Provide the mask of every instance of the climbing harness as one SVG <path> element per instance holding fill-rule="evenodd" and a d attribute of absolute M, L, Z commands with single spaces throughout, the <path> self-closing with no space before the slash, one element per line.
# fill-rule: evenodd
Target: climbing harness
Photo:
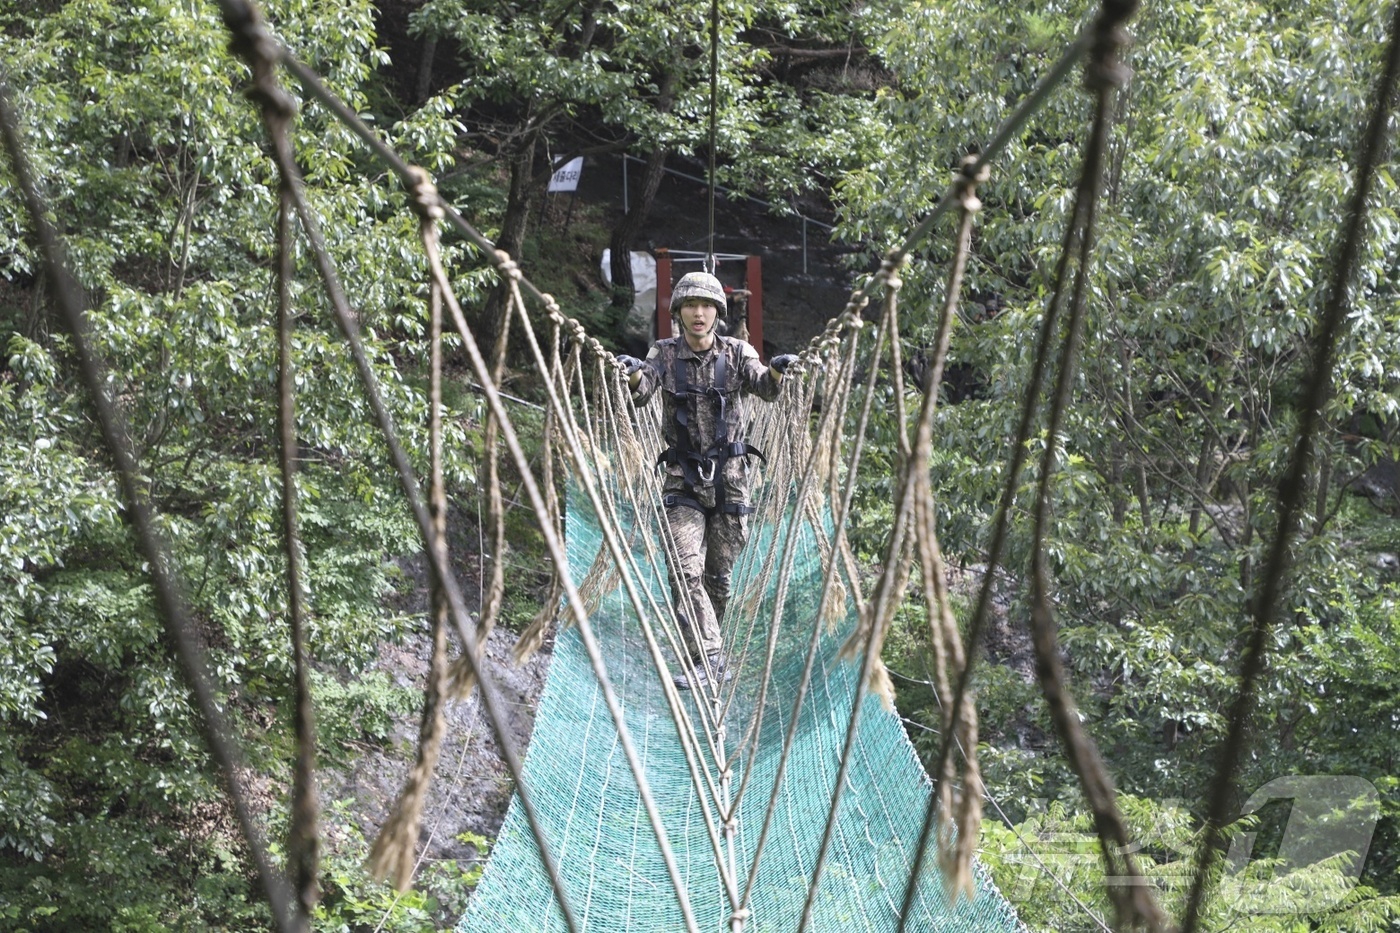
<path fill-rule="evenodd" d="M 715 506 L 707 509 L 696 497 L 668 493 L 663 499 L 665 507 L 690 507 L 708 515 L 714 512 L 742 515 L 753 514 L 754 506 L 726 501 L 723 479 L 724 466 L 730 458 L 756 456 L 766 465 L 768 459 L 758 448 L 742 441 L 730 441 L 727 417 L 730 390 L 728 384 L 728 362 L 723 343 L 717 338 L 714 350 L 716 354 L 713 384 L 707 389 L 695 389 L 688 377 L 686 360 L 678 353 L 674 359 L 673 371 L 674 389 L 669 391 L 674 397 L 676 444 L 662 451 L 655 460 L 658 470 L 663 465 L 679 465 L 689 491 L 715 485 Z M 697 406 L 705 399 L 715 405 L 715 442 L 703 452 L 696 452 L 691 444 L 689 407 L 692 399 Z"/>

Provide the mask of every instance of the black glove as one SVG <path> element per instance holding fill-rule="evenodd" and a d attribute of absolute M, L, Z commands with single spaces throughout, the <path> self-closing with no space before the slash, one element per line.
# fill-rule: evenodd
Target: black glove
<path fill-rule="evenodd" d="M 629 376 L 635 373 L 644 365 L 643 361 L 634 357 L 620 353 L 616 358 L 617 362 L 622 366 L 626 374 Z"/>
<path fill-rule="evenodd" d="M 798 356 L 791 354 L 782 354 L 772 358 L 769 364 L 770 368 L 780 374 L 784 374 L 792 364 L 798 360 Z"/>

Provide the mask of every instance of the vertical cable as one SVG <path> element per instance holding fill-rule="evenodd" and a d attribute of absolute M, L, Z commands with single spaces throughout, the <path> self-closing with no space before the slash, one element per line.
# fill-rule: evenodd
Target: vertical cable
<path fill-rule="evenodd" d="M 716 268 L 715 253 L 716 219 L 715 212 L 717 118 L 718 63 L 719 6 L 718 0 L 711 0 L 710 25 L 710 98 L 709 102 L 708 233 L 706 248 L 705 270 L 713 275 Z"/>
<path fill-rule="evenodd" d="M 293 788 L 292 815 L 289 833 L 289 870 L 297 899 L 297 925 L 309 930 L 311 912 L 319 898 L 317 880 L 319 856 L 318 812 L 319 806 L 315 782 L 316 739 L 314 713 L 310 692 L 305 635 L 304 572 L 300 539 L 296 485 L 296 402 L 292 336 L 294 319 L 291 307 L 290 283 L 293 274 L 291 217 L 292 209 L 291 193 L 284 180 L 279 189 L 277 247 L 279 414 L 279 453 L 283 498 L 283 536 L 287 562 L 288 613 L 294 665 L 294 730 L 297 746 Z"/>

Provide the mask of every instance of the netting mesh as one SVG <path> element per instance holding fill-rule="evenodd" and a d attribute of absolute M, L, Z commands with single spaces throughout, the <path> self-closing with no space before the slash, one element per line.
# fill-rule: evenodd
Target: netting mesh
<path fill-rule="evenodd" d="M 560 633 L 525 765 L 525 779 L 541 803 L 546 830 L 582 930 L 684 930 L 677 896 L 576 629 Z M 723 849 L 743 885 L 771 790 L 813 626 L 816 613 L 823 572 L 816 530 L 806 521 L 791 529 L 791 511 L 779 523 L 755 527 L 746 556 L 736 567 L 736 598 L 724 626 L 737 674 L 724 719 L 731 749 L 753 724 L 778 580 L 762 571 L 782 535 L 797 534 L 797 556 L 781 614 L 773 676 L 756 744 L 735 765 L 734 787 L 745 768 L 753 771 L 738 810 L 733 852 Z M 854 758 L 809 930 L 894 930 L 931 786 L 898 720 L 878 703 L 864 703 Z M 727 930 L 732 911 L 706 823 L 707 795 L 698 793 L 660 679 L 629 602 L 619 587 L 599 597 L 592 621 L 660 812 L 700 930 Z M 853 611 L 819 638 L 817 663 L 753 890 L 747 931 L 793 930 L 798 926 L 824 827 L 859 670 L 855 662 L 837 659 L 839 647 L 855 622 Z M 566 929 L 521 809 L 512 802 L 486 871 L 459 927 L 462 931 L 550 931 Z M 1011 908 L 978 866 L 976 899 L 949 903 L 936 876 L 923 879 L 906 929 L 950 931 L 1022 930 Z M 593 566 L 603 540 L 597 520 L 580 494 L 573 493 L 567 513 L 569 568 L 581 580 Z M 654 570 L 646 584 L 665 602 L 665 579 Z M 704 765 L 717 771 L 712 749 Z M 696 694 L 685 693 L 682 702 L 694 706 Z"/>

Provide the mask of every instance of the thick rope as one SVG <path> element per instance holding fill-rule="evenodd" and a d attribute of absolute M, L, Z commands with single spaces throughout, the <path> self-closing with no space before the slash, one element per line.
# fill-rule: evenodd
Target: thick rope
<path fill-rule="evenodd" d="M 933 420 L 950 344 L 952 326 L 971 245 L 973 221 L 981 206 L 975 190 L 990 176 L 985 167 L 971 175 L 965 173 L 955 182 L 960 192 L 960 219 L 954 258 L 945 291 L 945 299 L 935 338 L 935 354 L 923 388 L 923 405 L 912 449 L 910 476 L 914 484 L 914 531 L 928 613 L 930 642 L 933 647 L 941 695 L 950 713 L 943 721 L 944 730 L 956 736 L 965 748 L 961 798 L 954 802 L 954 787 L 957 775 L 950 758 L 942 771 L 934 776 L 935 792 L 931 797 L 939 809 L 938 850 L 945 890 L 957 895 L 973 896 L 972 859 L 980 831 L 982 790 L 977 755 L 977 719 L 971 701 L 963 703 L 957 720 L 952 719 L 950 675 L 962 672 L 967 660 L 948 595 L 945 570 L 936 530 L 936 510 L 931 483 Z M 910 876 L 917 883 L 918 869 L 917 864 Z"/>
<path fill-rule="evenodd" d="M 1166 920 L 1132 855 L 1132 838 L 1117 806 L 1113 784 L 1097 748 L 1083 726 L 1065 680 L 1055 624 L 1046 551 L 1052 481 L 1058 452 L 1061 421 L 1069 403 L 1083 324 L 1085 297 L 1093 247 L 1094 220 L 1102 183 L 1104 155 L 1117 93 L 1130 74 L 1117 55 L 1128 39 L 1122 25 L 1136 10 L 1136 0 L 1125 2 L 1106 2 L 1096 27 L 1094 54 L 1086 73 L 1086 85 L 1098 97 L 1071 224 L 1079 227 L 1078 257 L 1073 290 L 1047 426 L 1047 441 L 1040 468 L 1034 511 L 1031 580 L 1031 626 L 1038 675 L 1051 717 L 1092 812 L 1108 877 L 1125 879 L 1108 887 L 1122 927 L 1160 932 L 1166 929 Z M 1067 270 L 1063 262 L 1058 272 L 1062 280 Z M 1063 294 L 1063 287 L 1057 283 L 1056 294 Z"/>
<path fill-rule="evenodd" d="M 281 473 L 283 516 L 283 542 L 287 563 L 288 618 L 293 657 L 294 697 L 294 730 L 298 749 L 294 770 L 291 819 L 288 836 L 288 859 L 292 881 L 298 901 L 298 923 L 309 925 L 311 912 L 319 898 L 318 873 L 320 843 L 318 830 L 319 808 L 315 779 L 316 735 L 305 641 L 305 591 L 296 484 L 296 395 L 292 339 L 294 319 L 291 304 L 290 286 L 293 274 L 290 191 L 280 188 L 277 227 L 277 253 L 279 412 L 279 457 Z"/>
<path fill-rule="evenodd" d="M 502 496 L 499 457 L 499 422 L 494 410 L 487 409 L 483 434 L 483 454 L 485 461 L 485 477 L 482 487 L 487 499 L 487 524 L 490 544 L 487 556 L 488 576 L 477 624 L 478 642 L 482 651 L 497 622 L 504 602 L 506 554 L 507 550 L 505 508 Z M 472 670 L 485 659 L 479 655 L 474 664 L 460 657 L 450 667 L 450 692 L 458 700 L 468 697 L 476 685 Z M 491 374 L 493 384 L 498 386 L 503 383 L 510 338 L 510 305 L 502 307 L 502 317 Z M 440 217 L 442 209 L 435 188 L 432 196 Z M 545 514 L 539 520 L 546 520 Z"/>
<path fill-rule="evenodd" d="M 946 591 L 942 591 L 941 559 L 934 525 L 934 514 L 925 456 L 920 447 L 927 448 L 921 420 L 921 433 L 912 447 L 904 428 L 902 408 L 900 432 L 905 475 L 908 476 L 902 496 L 906 503 L 897 514 L 900 525 L 891 537 L 887 567 L 894 567 L 894 572 L 884 574 L 869 605 L 859 598 L 858 577 L 839 522 L 834 545 L 821 553 L 824 571 L 822 606 L 826 607 L 840 580 L 835 565 L 838 554 L 843 561 L 861 609 L 862 630 L 858 633 L 865 647 L 862 684 L 868 688 L 880 679 L 879 647 L 894 607 L 896 607 L 912 562 L 917 556 L 924 575 L 925 591 L 931 595 L 938 618 L 931 612 L 931 637 L 935 644 L 935 654 L 939 661 L 938 690 L 940 701 L 951 698 L 948 672 L 941 670 L 945 664 L 953 671 L 961 669 L 956 690 L 953 691 L 945 720 L 945 743 L 941 752 L 944 759 L 936 773 L 940 793 L 936 795 L 940 812 L 946 816 L 953 809 L 949 796 L 953 774 L 946 762 L 949 742 L 975 747 L 975 722 L 971 719 L 971 711 L 964 698 L 973 654 L 961 652 L 961 645 L 955 639 L 949 641 L 951 615 L 947 612 Z M 445 632 L 445 622 L 450 617 L 457 625 L 466 646 L 465 657 L 472 657 L 480 648 L 480 634 L 474 642 L 449 570 L 444 544 L 440 457 L 441 449 L 439 417 L 440 417 L 440 384 L 433 384 L 432 417 L 436 420 L 432 429 L 434 482 L 430 498 L 431 522 L 424 526 L 422 505 L 416 497 L 418 491 L 406 468 L 406 463 L 380 403 L 371 370 L 354 336 L 353 321 L 346 318 L 347 305 L 328 271 L 329 265 L 313 219 L 304 202 L 298 177 L 290 163 L 290 148 L 285 139 L 285 121 L 290 119 L 290 113 L 283 113 L 279 118 L 274 112 L 286 103 L 277 99 L 280 92 L 271 79 L 271 64 L 282 51 L 258 28 L 254 16 L 249 15 L 240 36 L 250 47 L 258 47 L 256 52 L 244 49 L 254 66 L 257 92 L 272 136 L 282 174 L 283 191 L 300 215 L 311 240 L 319 268 L 326 280 L 333 307 L 351 343 L 355 360 L 385 434 L 415 515 L 422 525 L 434 574 L 433 616 L 435 625 L 435 647 L 441 649 Z M 1282 578 L 1287 568 L 1288 537 L 1301 500 L 1301 485 L 1311 446 L 1311 432 L 1315 429 L 1315 412 L 1326 397 L 1330 372 L 1330 354 L 1341 326 L 1341 309 L 1345 307 L 1348 272 L 1339 270 L 1324 324 L 1325 339 L 1315 345 L 1315 363 L 1310 378 L 1310 397 L 1315 403 L 1302 426 L 1293 459 L 1290 461 L 1290 473 L 1280 492 L 1280 529 L 1272 550 L 1270 568 L 1276 571 L 1264 577 L 1254 607 L 1254 627 L 1251 630 L 1251 651 L 1247 652 L 1241 690 L 1231 720 L 1231 738 L 1241 738 L 1252 701 L 1253 682 L 1263 662 L 1267 632 L 1271 630 L 1281 597 Z M 1079 253 L 1073 297 L 1058 369 L 1057 381 L 1048 422 L 1051 444 L 1042 462 L 1036 508 L 1036 535 L 1037 543 L 1044 540 L 1049 505 L 1049 479 L 1054 469 L 1056 435 L 1069 395 L 1069 382 L 1073 369 L 1084 307 L 1085 284 L 1092 246 L 1094 196 L 1097 194 L 1097 163 L 1093 172 L 1089 169 L 1092 160 L 1101 159 L 1105 121 L 1102 116 L 1113 82 L 1105 67 L 1099 70 L 1100 118 L 1095 124 L 1095 140 L 1090 146 L 1085 170 L 1086 185 L 1092 175 L 1095 188 L 1089 197 L 1076 200 L 1076 225 L 1081 229 L 1068 231 L 1064 255 L 1069 253 L 1069 244 L 1078 236 Z M 1072 726 L 1077 726 L 1077 722 L 1069 723 L 1073 711 L 1067 692 L 1063 690 L 1063 678 L 1047 658 L 1059 663 L 1055 648 L 1048 570 L 1046 569 L 1042 546 L 1035 549 L 1033 622 L 1036 625 L 1037 648 L 1042 660 L 1043 676 L 1046 694 L 1056 712 L 1056 722 L 1060 725 L 1064 722 L 1061 735 L 1066 736 L 1066 744 L 1081 751 L 1070 751 L 1081 779 L 1091 792 L 1098 786 L 1103 795 L 1093 803 L 1105 849 L 1105 857 L 1114 873 L 1133 870 L 1130 859 L 1120 866 L 1109 853 L 1113 845 L 1125 841 L 1121 825 L 1106 825 L 1118 816 L 1112 804 L 1112 787 L 1103 775 L 1091 745 L 1087 749 L 1077 746 Z M 734 823 L 739 798 L 743 797 L 743 783 L 735 799 L 730 798 L 732 766 L 739 756 L 737 754 L 726 756 L 724 744 L 724 714 L 716 712 L 710 715 L 711 721 L 704 733 L 720 772 L 718 789 L 714 785 L 714 776 L 706 774 L 709 795 L 720 811 L 729 863 L 725 864 L 724 853 L 715 839 L 711 829 L 720 874 L 725 878 L 731 903 L 736 899 L 732 877 L 735 875 L 733 837 L 736 836 Z M 831 465 L 825 473 L 809 471 L 810 476 L 822 476 L 832 483 L 833 501 L 835 496 L 836 459 L 833 447 L 823 448 L 820 444 L 805 452 L 795 437 L 791 445 L 785 445 L 778 450 L 771 472 L 777 477 L 784 477 L 784 483 L 775 483 L 764 493 L 759 508 L 776 521 L 788 499 L 778 493 L 781 485 L 785 490 L 787 476 L 804 462 L 814 461 Z M 582 426 L 573 420 L 568 406 L 563 406 L 555 398 L 548 417 L 556 420 L 561 439 L 567 444 L 568 457 L 574 463 L 575 471 L 582 475 L 585 486 L 590 484 L 589 462 L 605 449 L 607 430 L 586 416 Z M 483 367 L 477 370 L 493 407 L 487 424 L 499 417 L 505 439 L 526 478 L 524 481 L 552 546 L 562 535 L 557 523 L 557 501 L 550 495 L 542 501 L 530 481 L 528 464 L 524 462 L 506 420 L 503 409 L 500 408 L 499 393 L 493 387 L 499 383 L 500 371 L 491 374 L 494 378 L 488 378 Z M 612 550 L 611 563 L 607 566 L 625 583 L 637 576 L 635 556 L 630 548 L 621 548 L 615 533 L 620 513 L 617 500 L 610 484 L 595 489 L 588 489 L 595 506 L 604 520 L 605 533 L 608 534 L 608 547 Z M 289 603 L 300 599 L 299 585 L 297 583 L 296 559 L 294 476 L 291 473 L 294 430 L 291 433 L 292 444 L 283 443 L 284 507 L 290 581 Z M 606 694 L 610 687 L 587 625 L 587 611 L 581 611 L 580 593 L 572 591 L 567 575 L 561 573 L 559 585 L 568 601 L 590 653 L 590 659 Z M 711 206 L 710 207 L 710 261 L 713 261 L 713 239 L 714 239 L 715 92 L 717 79 L 717 1 L 712 5 L 712 63 L 711 63 Z M 635 609 L 644 621 L 654 662 L 664 671 L 665 664 L 646 620 L 649 612 L 660 616 L 675 649 L 675 614 L 664 609 L 658 613 L 655 604 L 645 607 L 648 611 L 646 614 L 635 592 L 630 594 Z M 887 290 L 887 315 L 891 321 L 891 333 L 894 334 L 895 295 L 899 289 L 898 262 L 903 258 L 896 255 L 867 285 L 867 291 L 883 285 Z M 1342 255 L 1347 262 L 1353 261 L 1364 212 L 1367 187 L 1370 185 L 1369 167 L 1358 182 L 1358 197 Z M 1395 48 L 1393 38 L 1384 91 L 1378 96 L 1377 120 L 1374 122 L 1372 134 L 1368 136 L 1368 145 L 1375 143 L 1374 149 L 1368 149 L 1368 155 L 1374 155 L 1380 148 L 1379 140 L 1383 138 L 1383 112 L 1391 96 L 1395 71 Z M 125 492 L 135 512 L 143 504 L 133 478 L 128 486 L 128 473 L 134 476 L 134 465 L 129 472 L 122 460 L 124 449 L 120 446 L 120 430 L 109 430 L 114 422 L 103 421 L 104 433 L 117 438 L 117 442 L 110 445 L 121 469 Z M 1043 358 L 1048 347 L 1048 335 L 1055 329 L 1051 322 L 1057 317 L 1061 297 L 1064 268 L 1062 265 L 1051 310 L 1047 313 L 1040 355 L 1038 356 L 1031 400 L 1039 393 Z M 1238 765 L 1238 741 L 1228 745 L 1217 783 L 1217 792 L 1213 801 L 1213 817 L 1216 807 L 1222 807 L 1232 781 L 1233 769 Z M 520 296 L 520 278 L 514 264 L 502 254 L 487 253 L 493 257 L 492 261 L 510 283 L 513 306 L 528 326 L 528 319 Z M 433 304 L 446 292 L 460 327 L 461 313 L 445 284 L 435 244 L 424 249 L 430 253 L 430 261 L 433 267 Z M 608 374 L 614 387 L 619 383 L 616 374 L 605 371 L 601 347 L 594 340 L 586 343 L 580 330 L 576 347 L 587 346 L 591 359 L 597 365 L 597 384 L 608 382 Z M 1196 879 L 1196 887 L 1193 890 L 1190 922 L 1193 924 L 1215 838 L 1213 835 L 1203 849 Z M 814 499 L 807 492 L 799 492 L 788 529 L 795 529 L 800 521 L 813 522 Z M 826 335 L 825 349 L 815 347 L 809 351 L 812 358 L 818 358 L 831 347 L 829 341 L 840 334 L 848 338 L 859 323 L 854 314 L 847 314 L 834 330 Z M 536 824 L 533 828 L 567 923 L 574 926 L 561 886 L 545 851 L 545 843 Z M 220 760 L 230 786 L 230 793 L 237 809 L 241 805 L 236 782 L 216 747 L 220 736 L 217 720 L 205 723 L 214 739 L 211 746 Z M 742 903 L 736 903 L 730 917 L 731 930 L 740 930 L 748 919 L 747 890 Z M 1120 904 L 1120 917 L 1130 910 L 1137 912 L 1129 917 L 1130 924 L 1151 924 L 1150 910 L 1146 912 L 1141 904 L 1130 903 L 1127 908 Z M 838 808 L 843 780 L 839 776 L 823 841 L 823 858 Z M 300 620 L 301 612 L 295 605 L 290 608 L 293 641 L 297 645 L 298 669 L 301 671 Z M 992 578 L 996 572 L 996 561 L 991 561 L 980 599 L 974 632 L 985 614 L 985 599 Z M 138 526 L 143 545 L 156 556 L 150 560 L 153 567 L 160 566 L 160 542 L 155 537 L 148 540 L 143 529 Z M 548 366 L 541 364 L 541 369 L 556 372 L 560 369 L 557 354 L 558 328 L 561 317 L 556 308 L 550 308 L 551 318 L 556 327 L 554 362 Z M 820 881 L 822 859 L 819 859 L 808 894 L 808 903 L 804 911 L 804 926 Z M 976 797 L 975 762 L 969 762 L 963 798 Z M 847 473 L 847 490 L 839 515 L 843 523 L 854 481 L 856 457 Z M 286 279 L 282 279 L 282 323 L 280 327 L 284 340 L 289 338 L 288 306 L 284 289 L 286 289 Z M 17 134 L 12 132 L 9 115 L 6 113 L 7 147 L 10 148 L 13 159 L 19 164 Z M 899 364 L 898 339 L 891 342 L 895 386 L 902 386 L 903 377 Z M 293 410 L 288 402 L 281 405 L 283 439 L 288 435 L 288 426 L 294 423 Z M 199 698 L 199 664 L 183 664 Z M 854 714 L 847 730 L 847 751 L 843 753 L 843 775 L 847 755 L 855 735 L 856 722 Z M 811 653 L 804 675 L 803 689 L 799 691 L 793 722 L 797 721 L 796 713 L 800 711 L 807 678 L 811 671 Z M 315 886 L 301 888 L 303 923 Z M 182 620 L 177 613 L 164 612 L 167 627 L 178 632 Z M 939 824 L 940 853 L 953 841 L 950 833 L 945 832 L 946 824 Z M 1004 528 L 1010 492 L 998 512 L 997 534 Z M 1095 34 L 1103 44 L 1111 29 L 1104 27 L 1109 20 L 1107 7 L 1099 26 L 1103 27 Z M 424 710 L 424 748 L 431 744 L 431 730 L 428 723 L 429 703 Z M 30 201 L 30 211 L 36 214 L 36 223 L 40 226 L 41 241 L 45 239 L 41 217 L 35 207 L 31 192 L 25 192 Z M 1131 14 L 1131 3 L 1110 4 L 1120 18 Z M 98 389 L 93 392 L 100 415 L 104 403 L 110 408 L 110 401 Z M 683 912 L 686 908 L 683 886 L 671 871 Z M 256 860 L 264 857 L 254 834 L 248 834 Z M 269 899 L 272 901 L 279 924 L 288 919 L 279 913 L 274 891 L 269 887 Z M 628 410 L 624 396 L 616 395 L 624 404 L 612 408 L 610 418 Z M 624 747 L 628 740 L 616 710 L 612 709 Z M 63 278 L 61 263 L 50 264 L 59 269 L 54 278 L 62 286 L 72 287 Z M 646 778 L 633 766 L 640 790 L 646 795 Z M 284 219 L 279 225 L 279 240 L 286 244 L 285 200 L 284 200 Z M 637 476 L 622 477 L 629 491 L 638 487 Z M 766 683 L 772 674 L 772 652 L 766 660 L 764 681 Z M 80 310 L 69 316 L 80 322 L 74 328 L 75 336 L 81 341 Z M 959 845 L 970 845 L 975 833 L 961 833 Z M 784 591 L 789 575 L 786 572 L 778 574 L 779 591 Z M 490 706 L 490 685 L 483 681 L 483 702 Z M 758 578 L 767 586 L 771 565 L 764 567 Z M 429 758 L 435 759 L 435 751 L 420 751 L 420 765 Z M 582 382 L 582 365 L 579 353 L 572 359 Z M 224 9 L 248 9 L 234 0 L 228 0 Z M 503 549 L 497 546 L 495 573 L 499 573 Z M 932 404 L 929 401 L 937 391 L 927 392 L 926 410 L 931 418 Z M 658 840 L 666 853 L 664 834 L 657 822 Z M 551 449 L 546 447 L 546 475 L 550 474 Z M 1014 484 L 1019 471 L 1019 465 L 1011 471 L 1008 483 Z M 653 566 L 657 565 L 655 549 L 649 547 L 648 554 Z M 309 872 L 298 865 L 299 885 Z M 693 749 L 697 743 L 692 729 L 687 747 Z M 436 366 L 440 359 L 435 345 L 435 379 L 441 379 Z M 406 821 L 413 826 L 413 835 L 416 837 L 417 815 Z M 948 301 L 956 301 L 956 289 L 949 287 Z M 848 372 L 837 379 L 844 379 L 847 387 L 853 380 Z M 910 891 L 917 880 L 918 868 L 910 877 Z M 498 479 L 491 483 L 493 493 L 499 497 Z M 695 765 L 692 762 L 693 779 L 699 789 L 702 779 L 694 775 Z M 279 260 L 279 267 L 285 268 L 287 262 L 285 251 Z M 300 672 L 298 686 L 299 697 L 305 689 Z M 678 730 L 685 736 L 687 728 L 677 719 Z M 287 382 L 289 366 L 283 366 L 282 380 Z M 306 796 L 298 791 L 298 804 L 300 810 Z M 281 131 L 272 128 L 278 119 L 284 121 Z M 832 428 L 832 436 L 839 440 L 840 427 Z M 430 677 L 430 692 L 433 684 L 441 681 L 439 676 Z M 983 157 L 989 159 L 995 147 L 989 146 Z M 97 371 L 85 362 L 85 375 Z M 297 727 L 301 731 L 304 724 L 299 710 Z M 925 223 L 931 225 L 944 204 Z M 171 603 L 179 611 L 177 590 Z M 817 613 L 818 622 L 827 614 L 825 608 Z M 266 866 L 259 860 L 259 871 L 266 876 Z M 442 651 L 435 650 L 435 670 Z M 298 762 L 298 780 L 302 777 L 302 760 Z M 555 553 L 556 568 L 562 568 L 562 562 Z M 859 707 L 862 691 L 857 691 L 856 706 Z M 492 719 L 493 728 L 499 729 L 499 719 Z M 414 848 L 410 842 L 406 849 L 410 857 Z M 1209 824 L 1213 833 L 1217 831 L 1218 823 Z M 960 886 L 963 878 L 955 877 L 953 883 Z M 163 597 L 157 578 L 157 597 Z M 526 787 L 516 779 L 522 795 Z M 238 813 L 246 828 L 246 814 Z M 709 704 L 699 704 L 703 714 Z M 721 709 L 717 695 L 714 709 Z M 181 645 L 178 637 L 175 638 L 178 653 Z M 668 696 L 673 699 L 676 691 L 670 690 Z M 610 708 L 616 705 L 609 694 Z M 767 812 L 770 817 L 773 809 L 771 802 Z M 1146 907 L 1155 909 L 1149 898 Z M 814 622 L 814 636 L 820 625 Z M 301 746 L 304 755 L 309 742 Z M 314 875 L 314 854 L 310 874 Z M 992 550 L 999 555 L 1000 544 Z M 650 502 L 653 516 L 657 508 Z M 496 444 L 487 445 L 494 453 Z M 1023 421 L 1023 427 L 1029 424 L 1029 417 Z M 749 887 L 752 887 L 753 875 L 749 879 Z M 857 441 L 863 440 L 863 429 Z M 314 837 L 314 821 L 310 835 Z M 737 688 L 730 691 L 730 700 Z M 806 476 L 802 487 L 806 491 Z M 967 712 L 959 710 L 960 703 Z M 314 798 L 311 800 L 314 817 Z M 753 861 L 756 873 L 757 858 Z M 8 101 L 0 100 L 8 108 Z M 925 461 L 920 470 L 921 457 Z M 498 591 L 494 601 L 499 602 Z M 1108 806 L 1102 806 L 1105 797 Z M 1111 54 L 1104 55 L 1105 62 Z M 167 608 L 162 598 L 162 608 Z M 183 663 L 187 657 L 180 655 Z M 469 667 L 476 668 L 477 664 L 470 664 Z M 470 334 L 465 339 L 470 343 Z M 805 460 L 804 454 L 812 460 Z"/>
<path fill-rule="evenodd" d="M 424 804 L 437 765 L 446 728 L 445 703 L 451 692 L 447 652 L 448 603 L 441 582 L 434 576 L 429 578 L 432 648 L 420 721 L 419 740 L 414 763 L 389 817 L 381 827 L 367 860 L 371 874 L 377 881 L 390 876 L 397 891 L 404 892 L 411 884 Z M 443 473 L 442 406 L 441 289 L 434 280 L 430 282 L 429 385 L 430 508 L 433 534 L 429 544 L 435 560 L 450 565 L 447 542 L 447 505 Z M 437 248 L 437 225 L 442 216 L 437 193 L 424 170 L 411 202 L 419 218 L 420 237 L 426 252 Z M 483 645 L 486 632 L 479 633 Z"/>
<path fill-rule="evenodd" d="M 551 408 L 546 408 L 542 444 L 542 473 L 544 480 L 547 515 L 540 518 L 553 523 L 555 535 L 564 536 L 563 513 L 558 493 L 564 484 L 563 460 L 556 456 L 555 449 L 560 433 L 556 412 Z M 518 667 L 541 644 L 543 635 L 558 617 L 558 609 L 564 593 L 560 569 L 551 563 L 549 587 L 538 611 L 530 626 L 521 635 L 513 652 L 513 659 Z M 560 325 L 557 320 L 550 320 L 551 361 L 547 378 L 554 380 L 558 386 L 563 378 Z"/>

